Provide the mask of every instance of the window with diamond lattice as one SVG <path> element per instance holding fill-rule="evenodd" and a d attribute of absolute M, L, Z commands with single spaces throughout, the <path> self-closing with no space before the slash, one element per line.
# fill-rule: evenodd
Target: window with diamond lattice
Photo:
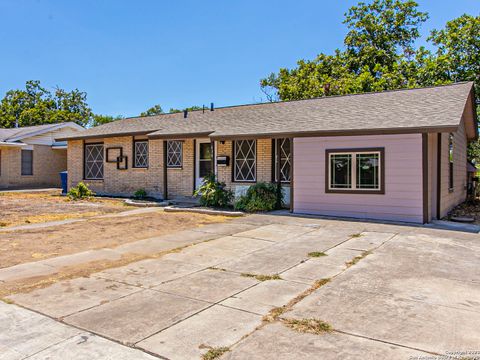
<path fill-rule="evenodd" d="M 285 138 L 283 139 L 276 139 L 274 143 L 274 175 L 275 183 L 277 180 L 277 168 L 278 164 L 277 160 L 278 152 L 278 148 L 280 151 L 280 176 L 281 182 L 286 183 L 290 182 L 291 155 L 290 146 L 290 138 Z"/>
<path fill-rule="evenodd" d="M 84 168 L 85 174 L 85 179 L 94 180 L 99 180 L 103 179 L 104 165 L 104 148 L 103 144 L 85 144 Z"/>
<path fill-rule="evenodd" d="M 148 141 L 144 140 L 146 141 L 134 141 L 134 165 L 132 165 L 136 168 L 147 168 L 148 166 Z"/>
<path fill-rule="evenodd" d="M 168 141 L 167 144 L 167 167 L 172 168 L 181 168 L 182 166 L 182 144 L 184 144 L 180 141 Z"/>
<path fill-rule="evenodd" d="M 239 140 L 234 142 L 234 181 L 256 182 L 256 140 Z"/>

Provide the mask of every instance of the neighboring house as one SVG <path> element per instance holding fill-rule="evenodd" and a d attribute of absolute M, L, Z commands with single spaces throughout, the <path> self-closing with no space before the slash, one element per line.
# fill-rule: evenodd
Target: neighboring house
<path fill-rule="evenodd" d="M 466 199 L 467 164 L 466 151 L 467 142 L 478 137 L 473 82 L 445 86 L 283 102 L 236 106 L 165 115 L 124 119 L 93 128 L 60 140 L 68 140 L 69 187 L 85 180 L 99 194 L 131 195 L 138 189 L 145 189 L 149 195 L 164 198 L 190 196 L 206 174 L 212 171 L 238 195 L 252 184 L 262 181 L 281 181 L 287 194 L 287 202 L 294 213 L 391 220 L 424 223 L 443 216 L 453 207 Z"/>
<path fill-rule="evenodd" d="M 66 170 L 67 166 L 67 146 L 66 142 L 56 142 L 55 138 L 74 134 L 78 134 L 85 129 L 73 122 L 66 123 L 52 124 L 8 129 L 0 128 L 0 188 L 24 188 L 48 186 L 60 186 L 60 180 L 59 172 Z"/>

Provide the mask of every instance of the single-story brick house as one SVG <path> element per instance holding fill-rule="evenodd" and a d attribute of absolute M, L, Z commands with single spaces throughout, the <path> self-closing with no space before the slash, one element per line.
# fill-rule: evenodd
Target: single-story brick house
<path fill-rule="evenodd" d="M 69 187 L 84 180 L 99 194 L 131 195 L 139 188 L 145 189 L 149 195 L 162 198 L 190 197 L 206 174 L 212 171 L 238 195 L 253 183 L 282 181 L 291 211 L 298 213 L 401 221 L 423 223 L 444 216 L 452 207 L 465 200 L 467 170 L 466 143 L 478 137 L 473 82 L 443 86 L 282 102 L 235 106 L 172 114 L 124 119 L 90 129 L 61 140 L 68 140 L 68 159 Z"/>
<path fill-rule="evenodd" d="M 13 128 L 0 128 L 0 188 L 22 188 L 52 186 L 56 187 L 60 185 L 60 179 L 59 172 L 67 170 L 67 142 L 56 142 L 54 138 L 76 134 L 84 130 L 84 128 L 72 122 L 51 124 L 27 127 Z"/>

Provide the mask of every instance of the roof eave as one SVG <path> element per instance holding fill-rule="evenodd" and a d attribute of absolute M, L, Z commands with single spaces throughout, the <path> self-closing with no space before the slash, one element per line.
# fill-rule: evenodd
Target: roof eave
<path fill-rule="evenodd" d="M 211 137 L 212 131 L 211 131 L 206 132 L 186 133 L 176 133 L 166 134 L 156 133 L 152 133 L 148 135 L 149 139 L 162 139 L 166 140 L 171 139 L 183 139 L 190 138 L 207 137 Z"/>
<path fill-rule="evenodd" d="M 134 136 L 147 135 L 152 133 L 153 131 L 151 130 L 149 131 L 125 132 L 118 133 L 100 134 L 87 135 L 72 136 L 60 138 L 55 138 L 55 141 L 59 142 L 62 141 L 83 140 L 94 139 L 110 138 L 113 137 L 123 137 Z"/>

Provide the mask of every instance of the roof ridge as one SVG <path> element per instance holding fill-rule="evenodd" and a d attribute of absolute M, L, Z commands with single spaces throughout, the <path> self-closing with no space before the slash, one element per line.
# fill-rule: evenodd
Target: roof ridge
<path fill-rule="evenodd" d="M 423 87 L 405 88 L 376 91 L 368 92 L 325 96 L 301 99 L 266 102 L 254 103 L 241 104 L 224 106 L 220 107 L 216 107 L 215 110 L 249 106 L 255 106 L 275 104 L 298 102 L 336 98 L 343 97 L 348 97 L 379 94 L 396 92 L 407 91 L 416 91 L 420 90 L 445 87 L 462 85 L 470 83 L 473 84 L 473 81 L 460 81 L 458 82 L 427 86 Z M 143 116 L 137 116 L 127 117 L 118 121 L 131 119 L 135 119 L 150 118 L 166 116 L 166 115 L 181 114 L 181 112 L 171 112 L 167 113 L 153 115 Z M 194 112 L 205 111 L 202 109 L 188 111 L 190 112 Z M 210 108 L 206 107 L 205 112 L 210 112 Z"/>

